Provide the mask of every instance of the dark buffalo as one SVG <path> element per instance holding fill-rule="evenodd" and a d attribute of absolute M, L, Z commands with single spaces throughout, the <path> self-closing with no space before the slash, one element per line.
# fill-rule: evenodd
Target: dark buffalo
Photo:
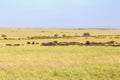
<path fill-rule="evenodd" d="M 33 46 L 35 43 L 36 42 L 32 42 Z"/>
<path fill-rule="evenodd" d="M 70 44 L 66 42 L 59 42 L 58 45 L 61 46 L 68 46 Z"/>
<path fill-rule="evenodd" d="M 13 44 L 13 46 L 21 46 L 21 44 Z"/>
<path fill-rule="evenodd" d="M 12 46 L 12 44 L 6 44 L 6 46 Z"/>
<path fill-rule="evenodd" d="M 32 44 L 29 42 L 25 43 L 28 44 Z"/>
<path fill-rule="evenodd" d="M 53 42 L 49 42 L 47 43 L 43 43 L 40 45 L 47 46 L 56 46 L 57 44 Z"/>
<path fill-rule="evenodd" d="M 86 41 L 85 44 L 85 45 L 89 46 L 87 45 L 91 45 L 90 41 Z"/>

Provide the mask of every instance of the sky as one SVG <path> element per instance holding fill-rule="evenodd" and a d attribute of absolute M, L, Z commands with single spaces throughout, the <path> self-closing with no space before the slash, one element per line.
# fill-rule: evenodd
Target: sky
<path fill-rule="evenodd" d="M 0 0 L 0 26 L 3 27 L 40 27 L 44 28 L 45 27 L 50 28 L 48 27 L 63 28 L 120 28 L 120 0 Z"/>

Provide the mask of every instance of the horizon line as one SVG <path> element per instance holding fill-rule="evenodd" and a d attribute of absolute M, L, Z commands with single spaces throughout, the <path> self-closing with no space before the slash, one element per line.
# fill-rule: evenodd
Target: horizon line
<path fill-rule="evenodd" d="M 111 28 L 103 27 L 96 27 L 98 28 L 94 27 L 87 27 L 89 28 L 85 27 L 21 27 L 9 26 L 0 26 L 0 28 L 45 28 L 54 29 L 52 28 L 57 29 L 120 29 L 120 28 L 116 27 L 113 28 L 109 27 Z"/>

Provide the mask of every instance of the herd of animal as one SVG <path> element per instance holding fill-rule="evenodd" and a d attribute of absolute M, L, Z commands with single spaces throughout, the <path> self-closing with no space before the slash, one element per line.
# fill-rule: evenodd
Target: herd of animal
<path fill-rule="evenodd" d="M 86 46 L 117 46 L 115 47 L 120 46 L 120 43 L 115 42 L 115 41 L 101 42 L 94 42 L 86 41 L 85 43 L 75 42 L 60 42 L 55 41 L 51 42 L 43 43 L 40 45 L 45 46 L 68 46 L 73 45 Z"/>
<path fill-rule="evenodd" d="M 26 45 L 39 45 L 40 44 L 42 46 L 69 46 L 73 45 L 84 46 L 113 46 L 117 47 L 120 46 L 120 43 L 115 42 L 115 41 L 101 42 L 94 42 L 86 41 L 85 43 L 75 42 L 61 42 L 55 41 L 51 42 L 41 43 L 41 44 L 37 42 L 28 42 L 30 41 L 26 42 Z M 22 46 L 25 44 L 6 44 L 6 46 Z"/>

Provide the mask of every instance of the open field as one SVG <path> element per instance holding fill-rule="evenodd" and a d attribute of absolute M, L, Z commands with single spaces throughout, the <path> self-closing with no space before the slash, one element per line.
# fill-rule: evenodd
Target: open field
<path fill-rule="evenodd" d="M 99 41 L 103 42 L 107 41 L 111 41 L 113 40 L 120 43 L 120 38 L 116 38 L 113 36 L 120 35 L 120 30 L 118 29 L 114 30 L 98 29 L 36 29 L 30 28 L 32 29 L 18 28 L 1 28 L 0 30 L 0 34 L 6 34 L 8 38 L 24 38 L 34 36 L 52 36 L 55 34 L 59 34 L 59 36 L 63 35 L 64 34 L 72 36 L 77 35 L 78 35 L 82 36 L 84 32 L 89 32 L 90 34 L 95 36 L 100 35 L 107 35 L 107 37 L 103 38 L 99 38 L 87 37 L 89 38 L 81 37 L 77 37 L 66 39 L 66 38 L 46 39 L 30 39 L 16 40 L 18 39 L 12 40 L 8 40 L 0 38 L 0 80 L 120 80 L 120 47 L 116 47 L 94 46 L 47 46 L 40 46 L 40 44 L 36 45 L 27 45 L 26 42 L 28 41 L 32 42 L 33 41 L 41 43 L 43 42 L 58 41 L 68 41 L 66 42 L 75 41 L 79 42 L 92 41 Z M 4 45 L 9 43 L 12 44 L 17 43 L 24 44 L 24 46 L 6 46 Z"/>
<path fill-rule="evenodd" d="M 81 47 L 77 46 L 59 47 L 52 47 L 28 46 L 20 47 L 4 47 L 0 49 L 0 79 L 3 80 L 62 80 L 60 79 L 65 80 L 119 80 L 120 78 L 120 49 L 119 47 L 115 48 L 117 47 Z"/>
<path fill-rule="evenodd" d="M 57 28 L 52 29 L 54 28 L 0 28 L 0 34 L 5 34 L 9 36 L 7 37 L 11 37 L 14 38 L 12 37 L 20 38 L 21 37 L 22 38 L 32 36 L 41 36 L 39 35 L 47 36 L 45 35 L 49 36 L 48 35 L 50 36 L 56 34 L 56 33 L 60 35 L 64 34 L 69 35 L 74 35 L 72 36 L 77 35 L 83 35 L 83 33 L 88 32 L 92 35 L 119 35 L 120 33 L 120 29 L 81 29 L 83 28 L 79 29 L 76 29 L 72 28 L 74 29 L 70 28 L 72 29 L 67 28 L 63 29 L 65 28 L 59 28 L 61 29 Z"/>

